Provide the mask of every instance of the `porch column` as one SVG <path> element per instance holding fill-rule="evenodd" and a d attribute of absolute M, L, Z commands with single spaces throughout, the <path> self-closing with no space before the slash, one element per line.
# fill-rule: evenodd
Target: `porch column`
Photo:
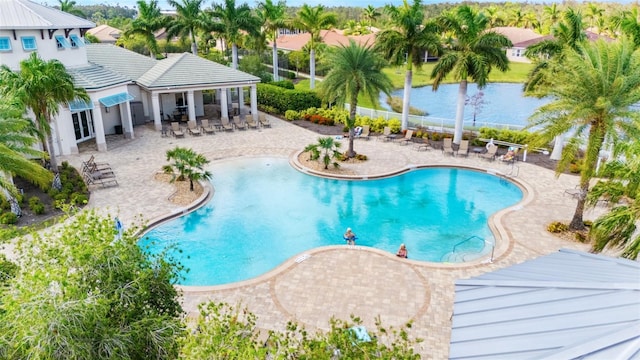
<path fill-rule="evenodd" d="M 243 87 L 239 87 L 238 89 L 237 87 L 238 93 L 238 105 L 239 115 L 242 115 L 243 113 L 244 101 L 244 94 Z"/>
<path fill-rule="evenodd" d="M 257 108 L 257 86 L 258 85 L 254 84 L 250 86 L 250 92 L 251 112 L 253 120 L 257 123 L 258 121 L 259 116 Z"/>
<path fill-rule="evenodd" d="M 196 120 L 195 108 L 194 91 L 192 90 L 188 90 L 187 94 L 188 110 L 188 119 L 191 120 Z"/>
<path fill-rule="evenodd" d="M 101 103 L 98 101 L 94 101 L 93 104 L 94 105 L 93 116 L 95 135 L 96 143 L 98 151 L 107 151 L 107 147 L 103 122 L 102 115 L 101 110 L 102 112 Z"/>
<path fill-rule="evenodd" d="M 130 104 L 130 100 L 120 104 L 120 108 L 121 122 L 123 127 L 124 137 L 128 139 L 133 139 L 134 136 L 131 111 Z"/>
<path fill-rule="evenodd" d="M 159 94 L 157 93 L 152 93 L 151 97 L 152 101 L 153 114 L 154 126 L 157 131 L 158 131 L 162 130 L 162 125 L 161 121 L 162 121 L 160 110 L 160 105 Z"/>
<path fill-rule="evenodd" d="M 221 91 L 220 96 L 221 94 L 221 118 L 225 118 L 225 119 L 229 120 L 228 105 L 228 99 L 227 94 L 228 96 L 228 92 L 225 88 L 225 90 Z"/>

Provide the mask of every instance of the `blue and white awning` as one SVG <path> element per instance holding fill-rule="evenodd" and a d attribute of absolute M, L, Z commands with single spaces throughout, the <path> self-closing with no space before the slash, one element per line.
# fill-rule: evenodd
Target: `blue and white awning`
<path fill-rule="evenodd" d="M 117 105 L 134 99 L 135 97 L 125 92 L 104 97 L 99 99 L 99 102 L 105 106 L 105 107 L 109 107 Z"/>
<path fill-rule="evenodd" d="M 68 103 L 70 112 L 76 112 L 88 110 L 93 110 L 94 108 L 92 101 L 86 102 L 82 100 L 75 100 L 73 101 Z"/>

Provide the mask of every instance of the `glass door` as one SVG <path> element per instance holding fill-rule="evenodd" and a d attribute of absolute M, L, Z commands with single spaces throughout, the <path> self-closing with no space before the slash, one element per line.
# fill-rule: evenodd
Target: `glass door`
<path fill-rule="evenodd" d="M 72 118 L 73 122 L 76 141 L 80 142 L 94 137 L 94 129 L 90 110 L 75 113 L 72 113 Z"/>

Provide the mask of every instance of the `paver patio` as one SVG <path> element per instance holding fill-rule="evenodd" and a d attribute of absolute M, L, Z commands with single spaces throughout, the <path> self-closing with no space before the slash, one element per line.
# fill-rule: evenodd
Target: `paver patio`
<path fill-rule="evenodd" d="M 417 349 L 424 359 L 447 359 L 448 353 L 455 280 L 474 276 L 553 252 L 561 248 L 588 249 L 587 245 L 558 239 L 546 232 L 546 225 L 553 220 L 569 221 L 575 208 L 575 200 L 563 195 L 563 190 L 576 186 L 578 178 L 567 174 L 556 178 L 552 171 L 520 161 L 517 179 L 530 191 L 528 203 L 518 205 L 494 218 L 495 228 L 502 238 L 494 263 L 481 262 L 465 265 L 435 264 L 399 259 L 380 250 L 361 247 L 333 246 L 308 251 L 309 258 L 300 262 L 290 259 L 275 270 L 256 279 L 233 285 L 215 287 L 185 288 L 183 300 L 184 308 L 192 316 L 196 316 L 197 304 L 210 300 L 241 304 L 257 315 L 259 328 L 283 330 L 288 320 L 299 321 L 311 330 L 328 328 L 330 316 L 347 319 L 350 314 L 360 316 L 368 328 L 374 328 L 374 318 L 379 315 L 386 326 L 399 326 L 412 319 L 411 336 L 424 339 Z M 152 177 L 166 163 L 165 151 L 178 145 L 192 148 L 214 162 L 252 156 L 291 157 L 307 145 L 316 142 L 319 135 L 276 118 L 271 118 L 272 128 L 180 138 L 165 137 L 148 126 L 135 127 L 135 140 L 110 139 L 108 153 L 89 150 L 60 159 L 77 167 L 93 153 L 98 161 L 107 161 L 115 171 L 120 185 L 112 188 L 96 189 L 92 192 L 89 206 L 119 217 L 125 226 L 131 226 L 140 216 L 147 221 L 180 212 L 183 208 L 167 201 L 173 190 L 172 185 L 159 183 Z M 465 166 L 504 172 L 509 171 L 508 165 L 484 161 L 471 154 L 466 158 L 443 156 L 440 150 L 416 151 L 412 147 L 373 140 L 355 142 L 355 151 L 368 155 L 368 161 L 350 166 L 357 174 L 367 176 L 388 173 L 419 165 Z M 586 217 L 593 218 L 596 212 L 587 212 Z"/>

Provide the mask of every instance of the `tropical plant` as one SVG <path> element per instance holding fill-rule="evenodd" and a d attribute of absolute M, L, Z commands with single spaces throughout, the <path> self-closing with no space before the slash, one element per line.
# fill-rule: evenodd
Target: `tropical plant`
<path fill-rule="evenodd" d="M 77 8 L 76 5 L 76 1 L 72 0 L 58 0 L 60 10 L 67 13 L 83 18 L 87 18 L 83 11 Z"/>
<path fill-rule="evenodd" d="M 413 73 L 413 67 L 420 68 L 423 63 L 423 56 L 427 51 L 432 54 L 439 54 L 441 50 L 440 40 L 436 34 L 437 29 L 433 23 L 424 24 L 424 16 L 421 0 L 415 0 L 410 6 L 407 0 L 403 0 L 403 5 L 398 7 L 391 5 L 385 6 L 384 11 L 389 15 L 391 27 L 378 33 L 376 37 L 376 50 L 382 52 L 386 58 L 396 65 L 404 64 L 406 72 L 404 85 L 402 119 L 402 129 L 406 129 L 408 125 L 409 107 Z"/>
<path fill-rule="evenodd" d="M 622 12 L 620 16 L 614 20 L 618 25 L 619 29 L 625 34 L 629 36 L 633 39 L 634 43 L 637 47 L 640 47 L 640 12 L 637 6 L 630 10 Z"/>
<path fill-rule="evenodd" d="M 598 20 L 602 18 L 604 15 L 605 10 L 596 3 L 595 3 L 590 2 L 585 5 L 586 7 L 585 15 L 584 17 L 589 20 L 589 27 L 595 27 L 598 22 Z"/>
<path fill-rule="evenodd" d="M 549 5 L 544 5 L 543 10 L 544 17 L 545 19 L 549 24 L 552 29 L 559 20 L 560 20 L 561 16 L 561 11 L 558 7 L 557 3 L 553 3 Z"/>
<path fill-rule="evenodd" d="M 44 188 L 52 181 L 51 173 L 38 164 L 28 158 L 30 157 L 39 158 L 44 157 L 44 153 L 35 149 L 31 146 L 38 141 L 33 122 L 23 118 L 24 108 L 7 96 L 0 98 L 0 199 L 7 199 L 7 194 L 14 198 L 20 193 L 11 180 L 11 176 L 16 175 L 29 180 Z"/>
<path fill-rule="evenodd" d="M 206 14 L 211 17 L 212 21 L 209 26 L 208 30 L 218 33 L 224 40 L 226 44 L 232 48 L 232 69 L 238 69 L 238 46 L 243 36 L 243 31 L 252 36 L 257 35 L 260 25 L 260 20 L 252 14 L 251 8 L 245 3 L 236 7 L 236 0 L 224 0 L 223 4 L 214 3 L 211 11 Z"/>
<path fill-rule="evenodd" d="M 209 22 L 202 12 L 201 7 L 204 0 L 183 0 L 179 2 L 176 0 L 168 0 L 169 5 L 176 9 L 176 15 L 167 25 L 167 33 L 168 39 L 178 35 L 183 39 L 187 37 L 191 40 L 191 50 L 194 55 L 198 56 L 198 49 L 196 39 L 196 32 L 208 29 Z"/>
<path fill-rule="evenodd" d="M 366 6 L 363 10 L 362 16 L 364 20 L 368 22 L 369 31 L 371 31 L 372 24 L 381 16 L 381 13 L 377 11 L 377 9 L 371 5 Z"/>
<path fill-rule="evenodd" d="M 275 5 L 272 0 L 266 0 L 258 4 L 258 16 L 262 21 L 262 28 L 267 34 L 267 38 L 272 41 L 272 56 L 273 76 L 273 80 L 276 81 L 279 79 L 278 73 L 279 69 L 277 43 L 278 33 L 279 29 L 287 27 L 288 21 L 286 11 L 286 1 L 279 1 Z"/>
<path fill-rule="evenodd" d="M 433 79 L 433 88 L 435 92 L 447 75 L 452 74 L 456 80 L 460 81 L 458 95 L 456 117 L 453 142 L 459 144 L 462 138 L 465 99 L 466 101 L 468 80 L 472 79 L 481 90 L 486 85 L 493 67 L 503 72 L 508 70 L 509 62 L 504 49 L 512 46 L 511 41 L 503 35 L 488 29 L 489 22 L 487 18 L 467 5 L 463 5 L 441 16 L 438 21 L 442 28 L 453 35 L 453 40 L 438 61 L 433 70 L 431 75 Z"/>
<path fill-rule="evenodd" d="M 196 153 L 193 149 L 177 147 L 166 151 L 166 156 L 167 161 L 173 161 L 173 162 L 163 167 L 164 172 L 175 175 L 170 182 L 179 181 L 184 181 L 188 179 L 190 182 L 190 190 L 194 192 L 194 181 L 209 180 L 212 176 L 211 172 L 204 169 L 204 166 L 208 164 L 210 161 L 204 157 L 204 155 Z"/>
<path fill-rule="evenodd" d="M 341 143 L 335 141 L 333 137 L 324 137 L 318 139 L 318 143 L 309 145 L 303 150 L 306 152 L 310 152 L 311 156 L 311 160 L 318 160 L 322 155 L 322 162 L 327 170 L 330 163 L 331 163 L 331 159 L 341 157 L 341 153 L 337 150 L 341 147 Z M 335 168 L 339 168 L 339 163 L 335 162 L 333 164 Z"/>
<path fill-rule="evenodd" d="M 0 66 L 0 93 L 4 96 L 13 96 L 21 103 L 31 110 L 34 114 L 39 137 L 50 157 L 51 167 L 54 172 L 58 172 L 57 161 L 54 151 L 51 129 L 51 124 L 58 111 L 60 105 L 76 100 L 88 101 L 89 97 L 83 88 L 75 87 L 73 78 L 61 62 L 55 59 L 44 61 L 34 52 L 25 60 L 21 61 L 19 72 L 14 72 L 6 65 Z"/>
<path fill-rule="evenodd" d="M 358 97 L 361 93 L 367 96 L 373 103 L 381 92 L 389 95 L 392 88 L 391 80 L 382 71 L 384 64 L 383 60 L 375 53 L 370 45 L 360 46 L 350 39 L 349 45 L 342 45 L 330 51 L 328 60 L 332 65 L 331 69 L 325 78 L 321 86 L 321 94 L 327 102 L 336 102 L 338 106 L 342 106 L 348 101 L 350 105 L 349 117 L 346 122 L 349 132 L 349 148 L 346 153 L 347 157 L 354 157 L 356 154 L 354 150 L 354 134 Z"/>
<path fill-rule="evenodd" d="M 502 26 L 505 22 L 503 18 L 503 11 L 499 8 L 496 6 L 492 5 L 492 6 L 487 7 L 482 10 L 485 15 L 489 20 L 489 26 L 492 28 L 500 26 Z"/>
<path fill-rule="evenodd" d="M 323 42 L 321 35 L 321 30 L 329 29 L 336 25 L 337 21 L 337 17 L 334 13 L 326 12 L 324 6 L 318 5 L 314 7 L 304 4 L 300 9 L 292 22 L 293 27 L 308 32 L 310 35 L 310 39 L 307 45 L 310 53 L 310 89 L 315 89 L 316 51 L 319 43 Z"/>
<path fill-rule="evenodd" d="M 580 169 L 580 192 L 577 205 L 569 228 L 575 230 L 584 229 L 583 217 L 590 181 L 594 175 L 597 161 L 604 142 L 615 145 L 625 138 L 634 139 L 640 136 L 640 129 L 635 121 L 640 118 L 640 114 L 630 109 L 631 105 L 640 102 L 640 50 L 634 50 L 633 43 L 623 38 L 621 42 L 608 44 L 601 41 L 594 43 L 586 42 L 576 50 L 569 49 L 565 50 L 562 62 L 553 64 L 558 70 L 546 73 L 545 86 L 539 90 L 541 95 L 555 99 L 550 103 L 539 108 L 531 117 L 531 125 L 541 127 L 539 141 L 539 145 L 548 143 L 557 136 L 570 132 L 572 135 L 562 153 L 557 168 L 558 176 L 576 158 L 582 145 L 584 145 L 584 160 Z"/>
<path fill-rule="evenodd" d="M 148 3 L 143 0 L 137 1 L 138 11 L 138 16 L 133 20 L 129 29 L 124 32 L 124 35 L 128 37 L 137 35 L 142 37 L 149 51 L 151 58 L 155 59 L 155 55 L 159 52 L 155 34 L 157 30 L 164 28 L 167 22 L 167 18 L 163 15 L 161 13 L 157 0 L 150 0 Z"/>
<path fill-rule="evenodd" d="M 9 280 L 7 290 L 0 293 L 0 359 L 111 359 L 115 358 L 138 359 L 175 359 L 179 350 L 177 340 L 183 330 L 181 319 L 182 311 L 174 285 L 180 267 L 172 260 L 161 255 L 146 254 L 138 245 L 137 227 L 126 229 L 119 238 L 113 218 L 98 215 L 93 211 L 84 211 L 77 214 L 64 226 L 47 235 L 35 233 L 28 239 L 23 239 L 16 250 L 20 260 L 19 269 L 13 279 Z"/>

